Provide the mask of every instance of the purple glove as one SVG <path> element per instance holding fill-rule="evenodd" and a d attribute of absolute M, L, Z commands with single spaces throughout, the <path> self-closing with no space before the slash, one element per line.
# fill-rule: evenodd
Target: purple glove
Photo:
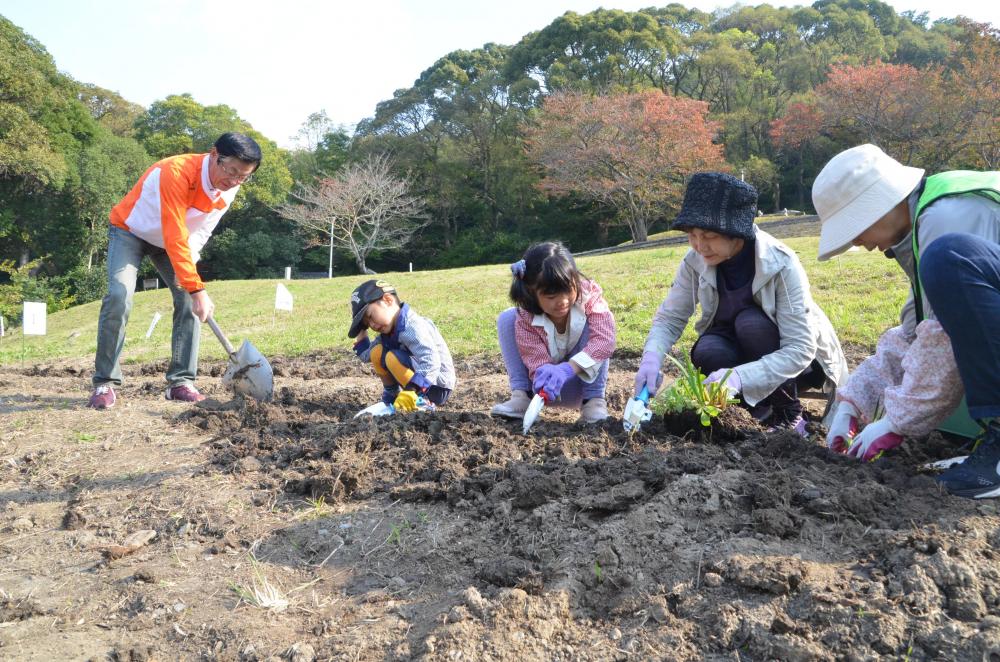
<path fill-rule="evenodd" d="M 903 437 L 896 432 L 891 422 L 886 416 L 866 426 L 854 439 L 853 443 L 847 451 L 847 455 L 854 457 L 863 461 L 872 461 L 883 451 L 895 448 L 903 443 Z"/>
<path fill-rule="evenodd" d="M 833 451 L 839 453 L 846 453 L 859 429 L 858 419 L 860 414 L 851 403 L 846 401 L 840 401 L 832 419 L 826 439 L 828 447 Z"/>
<path fill-rule="evenodd" d="M 703 383 L 707 384 L 724 381 L 724 385 L 729 389 L 731 396 L 734 396 L 742 390 L 742 384 L 741 379 L 735 369 L 726 368 L 714 371 L 707 376 Z"/>
<path fill-rule="evenodd" d="M 661 372 L 662 360 L 655 352 L 647 351 L 643 353 L 635 378 L 635 394 L 638 395 L 644 386 L 648 389 L 650 397 L 654 396 L 662 382 L 663 376 Z"/>
<path fill-rule="evenodd" d="M 533 382 L 533 388 L 535 392 L 544 389 L 549 396 L 554 399 L 558 399 L 562 388 L 567 381 L 576 375 L 574 368 L 569 362 L 564 362 L 557 364 L 544 364 L 536 370 Z"/>

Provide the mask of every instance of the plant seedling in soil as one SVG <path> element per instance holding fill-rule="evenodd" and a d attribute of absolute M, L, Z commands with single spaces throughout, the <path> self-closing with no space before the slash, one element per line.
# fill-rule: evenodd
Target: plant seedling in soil
<path fill-rule="evenodd" d="M 711 420 L 719 415 L 723 409 L 731 404 L 738 404 L 739 400 L 730 396 L 729 390 L 725 383 L 731 372 L 727 372 L 722 381 L 704 384 L 705 377 L 686 355 L 683 364 L 672 356 L 666 355 L 680 370 L 681 376 L 654 401 L 658 413 L 676 414 L 685 411 L 692 411 L 697 414 L 702 425 L 706 427 L 711 426 Z"/>
<path fill-rule="evenodd" d="M 404 520 L 400 523 L 391 525 L 391 527 L 387 543 L 402 546 L 403 540 L 403 530 L 411 528 L 411 526 L 408 520 Z"/>
<path fill-rule="evenodd" d="M 594 571 L 595 577 L 598 583 L 599 584 L 603 583 L 603 572 L 599 563 L 595 558 L 594 567 Z"/>
<path fill-rule="evenodd" d="M 325 496 L 322 495 L 314 499 L 308 498 L 304 499 L 309 508 L 294 516 L 293 519 L 300 519 L 308 521 L 319 519 L 326 517 L 330 514 L 331 509 L 325 502 Z"/>
<path fill-rule="evenodd" d="M 252 585 L 248 587 L 234 583 L 230 584 L 231 589 L 235 592 L 241 601 L 258 608 L 278 613 L 284 611 L 290 604 L 288 599 L 273 585 L 268 581 L 255 558 L 250 554 L 250 560 L 253 572 Z"/>

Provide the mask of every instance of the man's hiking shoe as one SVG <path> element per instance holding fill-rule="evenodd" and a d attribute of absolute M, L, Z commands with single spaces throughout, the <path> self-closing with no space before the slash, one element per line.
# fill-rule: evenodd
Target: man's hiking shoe
<path fill-rule="evenodd" d="M 199 393 L 196 388 L 188 384 L 174 386 L 167 389 L 165 396 L 167 400 L 190 402 L 199 402 L 205 399 L 205 396 Z"/>
<path fill-rule="evenodd" d="M 88 407 L 100 410 L 112 408 L 116 401 L 116 395 L 111 384 L 101 384 L 95 388 L 88 402 Z"/>
<path fill-rule="evenodd" d="M 970 498 L 988 498 L 1000 496 L 1000 428 L 992 423 L 984 434 L 980 443 L 962 463 L 951 466 L 937 477 L 938 482 L 952 495 Z"/>
<path fill-rule="evenodd" d="M 507 401 L 495 405 L 491 410 L 491 415 L 509 418 L 522 419 L 530 403 L 531 399 L 525 391 L 519 390 L 515 390 Z"/>
<path fill-rule="evenodd" d="M 581 414 L 577 423 L 586 424 L 593 424 L 607 419 L 609 415 L 605 398 L 590 398 L 581 407 Z"/>

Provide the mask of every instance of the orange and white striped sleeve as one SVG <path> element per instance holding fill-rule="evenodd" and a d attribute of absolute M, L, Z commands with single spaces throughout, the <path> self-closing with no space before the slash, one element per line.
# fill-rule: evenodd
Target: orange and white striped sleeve
<path fill-rule="evenodd" d="M 183 167 L 182 161 L 173 161 L 162 168 L 159 181 L 161 223 L 164 246 L 174 270 L 176 278 L 181 287 L 190 293 L 203 290 L 205 286 L 197 271 L 189 245 L 189 232 L 186 222 L 187 211 L 190 206 L 189 192 L 200 183 L 189 181 L 190 170 Z M 195 171 L 196 177 L 200 171 Z"/>

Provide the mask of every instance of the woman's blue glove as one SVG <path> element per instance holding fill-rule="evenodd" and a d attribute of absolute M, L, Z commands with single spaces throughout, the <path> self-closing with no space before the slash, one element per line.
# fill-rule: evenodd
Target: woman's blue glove
<path fill-rule="evenodd" d="M 634 391 L 637 396 L 640 393 L 643 387 L 646 387 L 650 397 L 655 395 L 662 381 L 663 377 L 661 371 L 662 361 L 662 357 L 651 351 L 647 351 L 643 353 L 635 378 L 635 387 Z"/>
<path fill-rule="evenodd" d="M 533 382 L 533 389 L 536 393 L 541 390 L 544 389 L 549 396 L 554 399 L 558 399 L 562 388 L 568 380 L 576 375 L 574 368 L 569 362 L 564 362 L 557 364 L 545 364 L 541 366 L 536 370 Z"/>

